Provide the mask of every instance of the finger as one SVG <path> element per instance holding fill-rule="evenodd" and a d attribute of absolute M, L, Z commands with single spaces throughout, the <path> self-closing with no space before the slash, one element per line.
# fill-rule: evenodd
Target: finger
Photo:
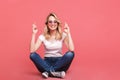
<path fill-rule="evenodd" d="M 65 27 L 68 28 L 68 25 L 65 21 Z"/>
<path fill-rule="evenodd" d="M 38 27 L 34 24 L 32 25 L 34 29 L 35 28 Z"/>
<path fill-rule="evenodd" d="M 67 24 L 65 21 L 65 28 Z"/>
<path fill-rule="evenodd" d="M 65 21 L 64 28 L 65 29 L 67 28 L 66 25 L 67 27 L 66 23 Z"/>
<path fill-rule="evenodd" d="M 64 29 L 67 29 L 67 27 L 64 27 Z"/>

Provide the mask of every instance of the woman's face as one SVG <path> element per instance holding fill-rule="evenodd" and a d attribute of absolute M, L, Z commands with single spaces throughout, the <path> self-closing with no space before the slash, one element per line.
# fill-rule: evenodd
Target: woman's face
<path fill-rule="evenodd" d="M 56 17 L 50 16 L 48 19 L 48 28 L 51 30 L 56 30 L 58 26 L 58 23 L 56 19 L 54 18 Z"/>

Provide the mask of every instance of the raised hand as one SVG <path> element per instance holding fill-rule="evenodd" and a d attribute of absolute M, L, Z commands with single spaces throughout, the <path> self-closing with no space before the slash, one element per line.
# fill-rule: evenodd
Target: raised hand
<path fill-rule="evenodd" d="M 68 34 L 70 33 L 70 29 L 67 23 L 65 21 L 64 32 Z"/>
<path fill-rule="evenodd" d="M 35 35 L 38 31 L 36 24 L 32 24 L 32 31 Z"/>

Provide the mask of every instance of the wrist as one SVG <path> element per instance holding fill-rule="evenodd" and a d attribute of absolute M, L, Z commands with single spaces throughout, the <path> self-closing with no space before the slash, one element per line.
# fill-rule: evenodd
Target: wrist
<path fill-rule="evenodd" d="M 36 35 L 36 33 L 32 33 L 32 35 Z"/>

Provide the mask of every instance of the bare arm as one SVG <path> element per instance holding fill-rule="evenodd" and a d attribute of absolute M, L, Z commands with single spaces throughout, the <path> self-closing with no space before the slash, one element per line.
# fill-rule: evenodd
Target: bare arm
<path fill-rule="evenodd" d="M 38 31 L 38 30 L 35 24 L 33 24 L 32 32 L 33 30 L 32 35 L 32 37 L 30 45 L 30 52 L 35 52 L 40 46 L 42 42 L 41 42 L 39 38 L 38 38 L 36 42 L 35 43 L 35 38 Z"/>
<path fill-rule="evenodd" d="M 67 35 L 64 41 L 67 47 L 70 51 L 74 51 L 74 45 L 71 35 L 69 27 L 67 23 L 65 23 L 65 25 L 64 29 L 65 27 L 64 31 Z"/>

